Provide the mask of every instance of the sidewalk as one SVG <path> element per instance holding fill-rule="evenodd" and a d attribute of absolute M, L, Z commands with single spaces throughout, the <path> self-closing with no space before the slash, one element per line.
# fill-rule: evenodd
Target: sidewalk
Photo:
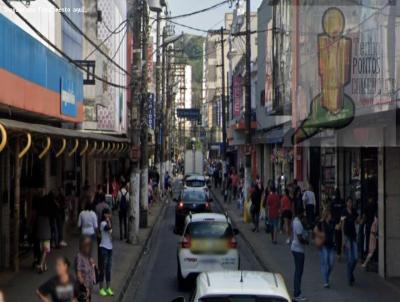
<path fill-rule="evenodd" d="M 311 301 L 321 301 L 328 302 L 349 301 L 354 302 L 399 301 L 400 289 L 381 278 L 378 274 L 365 272 L 359 265 L 355 274 L 356 282 L 354 287 L 347 286 L 345 258 L 340 263 L 336 262 L 332 276 L 331 289 L 324 289 L 320 272 L 320 260 L 318 250 L 313 246 L 306 247 L 306 259 L 303 277 L 302 286 L 303 295 Z M 273 272 L 278 272 L 282 274 L 286 282 L 289 292 L 292 293 L 293 289 L 293 281 L 294 265 L 289 245 L 285 243 L 286 239 L 283 235 L 279 235 L 278 244 L 274 246 L 271 242 L 270 235 L 264 232 L 263 222 L 260 222 L 260 233 L 252 233 L 252 224 L 244 224 L 241 211 L 236 208 L 236 203 L 233 202 L 228 205 L 224 204 L 222 195 L 219 190 L 212 189 L 212 191 L 217 202 L 221 205 L 231 218 L 245 240 L 250 245 L 258 259 L 260 260 L 264 267 Z"/>
<path fill-rule="evenodd" d="M 94 296 L 91 302 L 95 302 L 107 300 L 110 301 L 120 301 L 129 283 L 129 278 L 134 270 L 145 248 L 148 239 L 151 235 L 152 230 L 164 208 L 164 204 L 160 202 L 151 208 L 148 220 L 148 228 L 144 229 L 140 229 L 139 238 L 139 243 L 134 245 L 127 244 L 125 241 L 119 241 L 119 230 L 118 215 L 114 214 L 113 249 L 112 282 L 111 282 L 115 295 L 113 299 L 105 298 L 101 298 L 98 294 L 98 290 L 95 286 Z M 35 292 L 37 287 L 54 275 L 54 264 L 57 256 L 63 255 L 68 257 L 72 263 L 78 250 L 79 233 L 75 232 L 67 240 L 69 247 L 61 249 L 56 249 L 52 251 L 49 259 L 49 271 L 40 275 L 34 272 L 31 267 L 32 259 L 31 257 L 24 259 L 21 264 L 21 268 L 20 272 L 16 274 L 10 273 L 0 273 L 0 288 L 4 293 L 6 302 L 29 301 L 37 301 Z"/>

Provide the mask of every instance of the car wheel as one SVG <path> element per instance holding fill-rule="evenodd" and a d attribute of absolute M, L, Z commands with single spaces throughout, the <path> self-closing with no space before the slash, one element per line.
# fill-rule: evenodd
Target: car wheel
<path fill-rule="evenodd" d="M 177 277 L 178 284 L 178 288 L 181 292 L 182 291 L 186 290 L 187 286 L 187 284 L 186 279 L 182 276 L 181 269 L 179 264 L 179 260 L 178 260 Z"/>

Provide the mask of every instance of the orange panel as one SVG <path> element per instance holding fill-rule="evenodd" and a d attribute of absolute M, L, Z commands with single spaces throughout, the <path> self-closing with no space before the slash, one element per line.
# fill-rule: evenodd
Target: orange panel
<path fill-rule="evenodd" d="M 36 113 L 58 118 L 62 120 L 74 122 L 83 122 L 83 104 L 78 102 L 78 112 L 76 117 L 65 116 L 61 114 L 61 98 L 60 94 L 33 83 L 3 69 L 0 69 L 0 103 L 13 107 Z"/>

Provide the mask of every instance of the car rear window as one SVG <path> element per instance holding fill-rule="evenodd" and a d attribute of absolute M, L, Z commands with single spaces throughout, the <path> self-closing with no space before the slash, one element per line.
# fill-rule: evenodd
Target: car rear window
<path fill-rule="evenodd" d="M 210 297 L 202 298 L 198 301 L 203 302 L 288 302 L 288 300 L 283 298 L 275 297 L 267 297 L 247 296 L 228 296 L 226 297 Z"/>
<path fill-rule="evenodd" d="M 229 223 L 225 222 L 205 221 L 200 222 L 193 222 L 189 224 L 186 231 L 186 235 L 189 235 L 193 239 L 221 239 L 230 238 L 234 236 L 232 227 Z"/>
<path fill-rule="evenodd" d="M 182 194 L 182 198 L 183 202 L 188 203 L 194 203 L 192 202 L 198 203 L 202 203 L 206 202 L 206 196 L 204 191 L 184 191 Z"/>
<path fill-rule="evenodd" d="M 186 186 L 191 187 L 204 187 L 205 185 L 205 181 L 197 179 L 188 179 L 190 180 L 186 180 Z"/>

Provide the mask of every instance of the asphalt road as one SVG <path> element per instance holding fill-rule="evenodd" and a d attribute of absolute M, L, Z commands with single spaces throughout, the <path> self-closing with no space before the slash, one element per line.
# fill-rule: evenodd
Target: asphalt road
<path fill-rule="evenodd" d="M 123 302 L 146 302 L 150 301 L 155 302 L 168 302 L 179 296 L 185 296 L 188 300 L 190 296 L 190 292 L 179 292 L 176 279 L 177 265 L 177 261 L 176 257 L 177 251 L 177 246 L 180 236 L 173 234 L 175 202 L 169 202 L 162 218 L 160 217 L 161 221 L 156 225 L 146 253 L 142 259 L 132 279 L 128 289 L 124 297 Z M 241 268 L 244 270 L 263 270 L 261 266 L 239 234 L 238 240 L 241 262 Z M 219 207 L 216 202 L 213 207 L 214 212 L 219 212 Z M 179 191 L 175 183 L 175 192 Z"/>

